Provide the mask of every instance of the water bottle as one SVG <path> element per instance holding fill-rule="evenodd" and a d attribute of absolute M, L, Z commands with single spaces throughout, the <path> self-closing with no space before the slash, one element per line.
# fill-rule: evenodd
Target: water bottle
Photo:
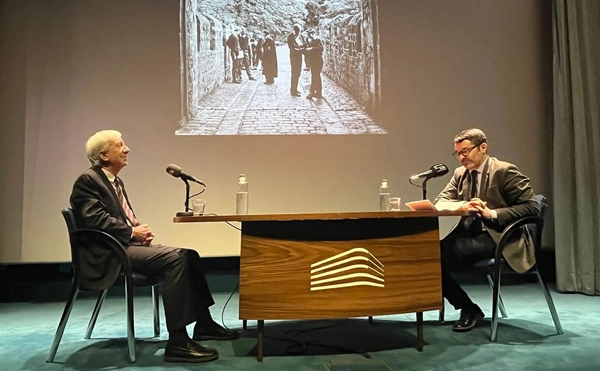
<path fill-rule="evenodd" d="M 380 190 L 380 211 L 390 211 L 390 205 L 388 184 L 386 179 L 383 179 L 381 183 Z"/>
<path fill-rule="evenodd" d="M 237 193 L 236 200 L 236 214 L 240 215 L 241 214 L 248 214 L 248 185 L 247 180 L 245 174 L 240 174 L 239 177 Z"/>

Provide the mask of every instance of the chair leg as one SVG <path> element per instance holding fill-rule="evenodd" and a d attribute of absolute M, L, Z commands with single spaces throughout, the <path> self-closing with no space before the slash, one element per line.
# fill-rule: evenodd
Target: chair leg
<path fill-rule="evenodd" d="M 445 322 L 445 300 L 446 299 L 442 298 L 442 306 L 440 310 L 439 311 L 439 319 L 438 317 L 439 322 Z"/>
<path fill-rule="evenodd" d="M 491 334 L 490 339 L 493 343 L 497 341 L 498 317 L 498 303 L 499 299 L 500 279 L 500 273 L 494 275 L 493 286 L 493 294 L 492 313 Z"/>
<path fill-rule="evenodd" d="M 507 313 L 501 296 L 499 292 L 498 297 L 499 295 L 499 307 L 501 314 L 502 318 L 508 318 Z M 489 275 L 487 275 L 487 278 L 491 288 L 493 290 L 494 285 L 493 282 L 492 277 Z"/>
<path fill-rule="evenodd" d="M 563 330 L 552 298 L 546 284 L 542 279 L 536 265 L 535 272 L 541 287 L 547 303 L 549 309 L 553 320 L 555 325 L 556 330 L 558 334 L 563 334 Z"/>
<path fill-rule="evenodd" d="M 50 350 L 48 358 L 46 362 L 50 363 L 54 361 L 55 356 L 62 337 L 75 300 L 78 293 L 79 285 L 73 282 L 72 288 L 67 301 L 61 318 L 55 335 L 53 343 Z"/>
<path fill-rule="evenodd" d="M 85 339 L 90 339 L 97 320 L 101 307 L 106 296 L 108 290 L 102 290 L 99 295 L 89 323 L 85 334 Z"/>
<path fill-rule="evenodd" d="M 128 361 L 131 363 L 135 363 L 136 359 L 135 346 L 134 316 L 133 288 L 132 282 L 130 277 L 125 277 L 125 290 L 127 313 L 127 331 L 128 353 Z"/>
<path fill-rule="evenodd" d="M 371 323 L 373 323 L 373 316 L 368 316 L 368 321 Z"/>
<path fill-rule="evenodd" d="M 152 297 L 154 313 L 154 337 L 159 337 L 160 335 L 160 321 L 159 316 L 160 318 L 159 305 L 159 296 L 157 286 L 153 286 L 152 289 Z"/>
<path fill-rule="evenodd" d="M 243 330 L 246 330 L 247 328 L 247 320 L 243 320 Z"/>

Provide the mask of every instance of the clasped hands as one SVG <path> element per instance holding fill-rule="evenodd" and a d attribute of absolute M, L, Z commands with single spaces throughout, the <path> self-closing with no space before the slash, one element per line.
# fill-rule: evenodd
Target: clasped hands
<path fill-rule="evenodd" d="M 474 198 L 469 201 L 465 202 L 461 208 L 462 210 L 478 214 L 481 218 L 488 219 L 492 219 L 492 210 L 487 207 L 487 202 L 484 201 L 478 198 Z"/>
<path fill-rule="evenodd" d="M 152 232 L 151 228 L 146 224 L 139 224 L 133 228 L 133 235 L 132 239 L 142 244 L 142 245 L 149 246 L 154 238 L 154 234 Z"/>

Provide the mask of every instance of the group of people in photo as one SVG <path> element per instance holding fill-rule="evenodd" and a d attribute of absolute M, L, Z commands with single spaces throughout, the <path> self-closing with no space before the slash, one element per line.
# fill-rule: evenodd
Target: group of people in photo
<path fill-rule="evenodd" d="M 247 76 L 248 80 L 256 80 L 251 71 L 260 68 L 265 78 L 265 84 L 273 84 L 278 76 L 278 64 L 275 40 L 269 31 L 265 30 L 261 33 L 249 34 L 245 28 L 237 27 L 228 37 L 226 42 L 232 61 L 231 71 L 232 83 L 243 83 L 243 71 Z M 298 84 L 302 69 L 303 59 L 305 66 L 304 70 L 311 72 L 311 80 L 309 92 L 305 98 L 322 98 L 322 83 L 321 74 L 323 66 L 323 44 L 315 29 L 302 30 L 300 24 L 295 24 L 286 39 L 289 51 L 291 70 L 290 96 L 300 97 L 301 93 L 298 89 Z"/>

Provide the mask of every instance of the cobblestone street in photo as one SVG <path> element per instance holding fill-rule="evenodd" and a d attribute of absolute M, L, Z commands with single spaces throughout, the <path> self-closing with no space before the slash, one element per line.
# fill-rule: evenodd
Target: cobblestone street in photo
<path fill-rule="evenodd" d="M 348 93 L 322 74 L 323 86 L 323 99 L 306 99 L 310 85 L 310 71 L 302 71 L 298 89 L 301 93 L 300 97 L 290 96 L 290 85 L 291 71 L 288 45 L 282 45 L 277 48 L 278 66 L 278 77 L 273 85 L 267 85 L 260 69 L 250 71 L 257 81 L 250 81 L 245 71 L 242 71 L 243 81 L 240 85 L 226 81 L 200 101 L 199 115 L 176 131 L 176 135 L 297 135 L 320 134 L 386 134 L 385 130 L 376 125 L 353 98 Z"/>

